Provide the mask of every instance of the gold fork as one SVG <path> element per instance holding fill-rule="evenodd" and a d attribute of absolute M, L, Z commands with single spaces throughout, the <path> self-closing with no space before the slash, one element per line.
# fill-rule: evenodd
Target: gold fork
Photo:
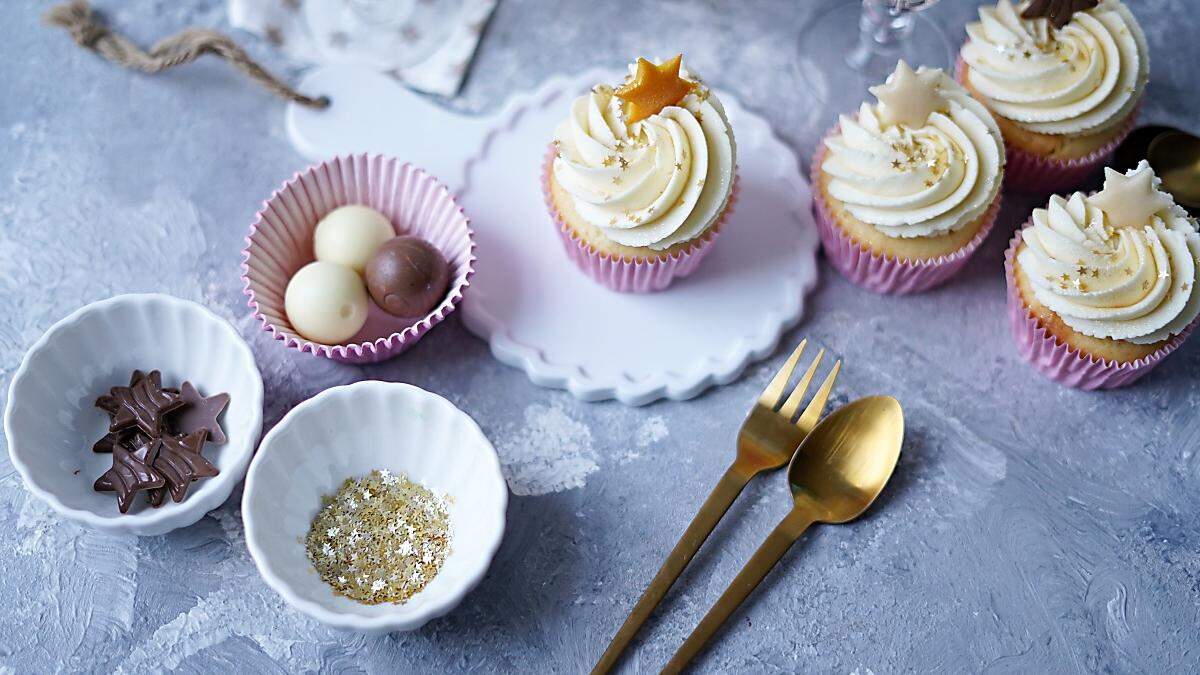
<path fill-rule="evenodd" d="M 822 348 L 783 404 L 779 403 L 807 343 L 806 339 L 801 342 L 776 374 L 753 406 L 738 434 L 736 457 L 703 504 L 593 669 L 593 675 L 609 672 L 630 642 L 749 481 L 759 473 L 780 468 L 788 464 L 797 448 L 818 422 L 841 366 L 841 360 L 837 361 L 797 421 L 792 421 L 824 354 Z"/>

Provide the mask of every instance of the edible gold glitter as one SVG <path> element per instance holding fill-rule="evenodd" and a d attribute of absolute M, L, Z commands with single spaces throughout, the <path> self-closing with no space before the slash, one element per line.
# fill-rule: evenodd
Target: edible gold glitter
<path fill-rule="evenodd" d="M 308 557 L 322 579 L 338 594 L 365 604 L 402 603 L 423 589 L 439 571 L 449 552 L 450 538 L 449 519 L 446 501 L 403 475 L 395 475 L 386 470 L 378 470 L 361 479 L 346 479 L 334 495 L 322 498 L 323 507 L 311 524 L 305 544 Z"/>

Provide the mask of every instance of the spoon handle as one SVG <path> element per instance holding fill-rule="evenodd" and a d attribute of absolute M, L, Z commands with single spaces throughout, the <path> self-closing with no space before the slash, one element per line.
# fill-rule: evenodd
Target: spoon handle
<path fill-rule="evenodd" d="M 663 669 L 662 673 L 680 673 L 703 648 L 708 641 L 759 584 L 805 530 L 814 521 L 807 511 L 795 508 L 778 524 L 746 564 Z"/>
<path fill-rule="evenodd" d="M 623 624 L 620 628 L 591 672 L 595 675 L 609 672 L 638 631 L 651 614 L 743 489 L 756 472 L 735 461 L 727 470 L 707 498 Z"/>

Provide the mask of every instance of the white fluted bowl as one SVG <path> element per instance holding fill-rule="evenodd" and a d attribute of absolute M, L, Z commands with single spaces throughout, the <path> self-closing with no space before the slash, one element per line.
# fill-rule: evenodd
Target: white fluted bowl
<path fill-rule="evenodd" d="M 293 408 L 265 437 L 247 475 L 242 505 L 247 545 L 263 579 L 293 607 L 331 626 L 363 632 L 410 631 L 453 609 L 483 577 L 503 536 L 508 493 L 496 452 L 475 422 L 443 397 L 406 384 L 366 381 L 327 390 Z M 423 590 L 402 604 L 365 605 L 336 594 L 322 581 L 306 555 L 304 540 L 324 496 L 333 494 L 345 479 L 362 477 L 379 468 L 405 474 L 438 495 L 449 495 L 450 551 L 440 571 Z"/>
<path fill-rule="evenodd" d="M 244 475 L 261 432 L 263 384 L 250 348 L 230 324 L 197 303 L 162 294 L 121 295 L 82 307 L 52 326 L 28 351 L 12 380 L 3 423 L 11 458 L 29 490 L 66 517 L 97 528 L 143 535 L 156 535 L 194 523 L 226 500 Z M 205 396 L 227 392 L 231 401 L 220 422 L 229 440 L 223 445 L 207 444 L 203 452 L 218 469 L 220 475 L 194 482 L 182 503 L 168 499 L 159 509 L 152 508 L 141 495 L 136 496 L 129 513 L 120 514 L 113 494 L 93 491 L 93 481 L 111 466 L 111 455 L 92 452 L 92 444 L 106 433 L 109 416 L 93 405 L 96 398 L 114 386 L 127 384 L 132 370 L 162 370 L 164 385 L 176 386 L 189 379 Z"/>

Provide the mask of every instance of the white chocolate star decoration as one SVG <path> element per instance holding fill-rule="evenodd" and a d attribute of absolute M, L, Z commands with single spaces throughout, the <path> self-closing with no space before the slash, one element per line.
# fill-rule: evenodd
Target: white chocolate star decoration
<path fill-rule="evenodd" d="M 1147 162 L 1143 159 L 1135 168 L 1124 174 L 1110 168 L 1105 168 L 1104 189 L 1088 198 L 1090 202 L 1102 210 L 1107 216 L 1109 224 L 1114 227 L 1141 227 L 1149 223 L 1151 217 L 1158 212 L 1171 209 L 1174 203 L 1170 196 L 1158 190 L 1154 182 L 1155 174 Z"/>
<path fill-rule="evenodd" d="M 913 128 L 924 127 L 931 112 L 949 109 L 948 100 L 939 92 L 938 85 L 941 73 L 936 70 L 928 70 L 918 73 L 913 71 L 902 59 L 885 84 L 872 87 L 868 90 L 879 100 L 879 118 L 885 125 L 903 125 Z"/>

